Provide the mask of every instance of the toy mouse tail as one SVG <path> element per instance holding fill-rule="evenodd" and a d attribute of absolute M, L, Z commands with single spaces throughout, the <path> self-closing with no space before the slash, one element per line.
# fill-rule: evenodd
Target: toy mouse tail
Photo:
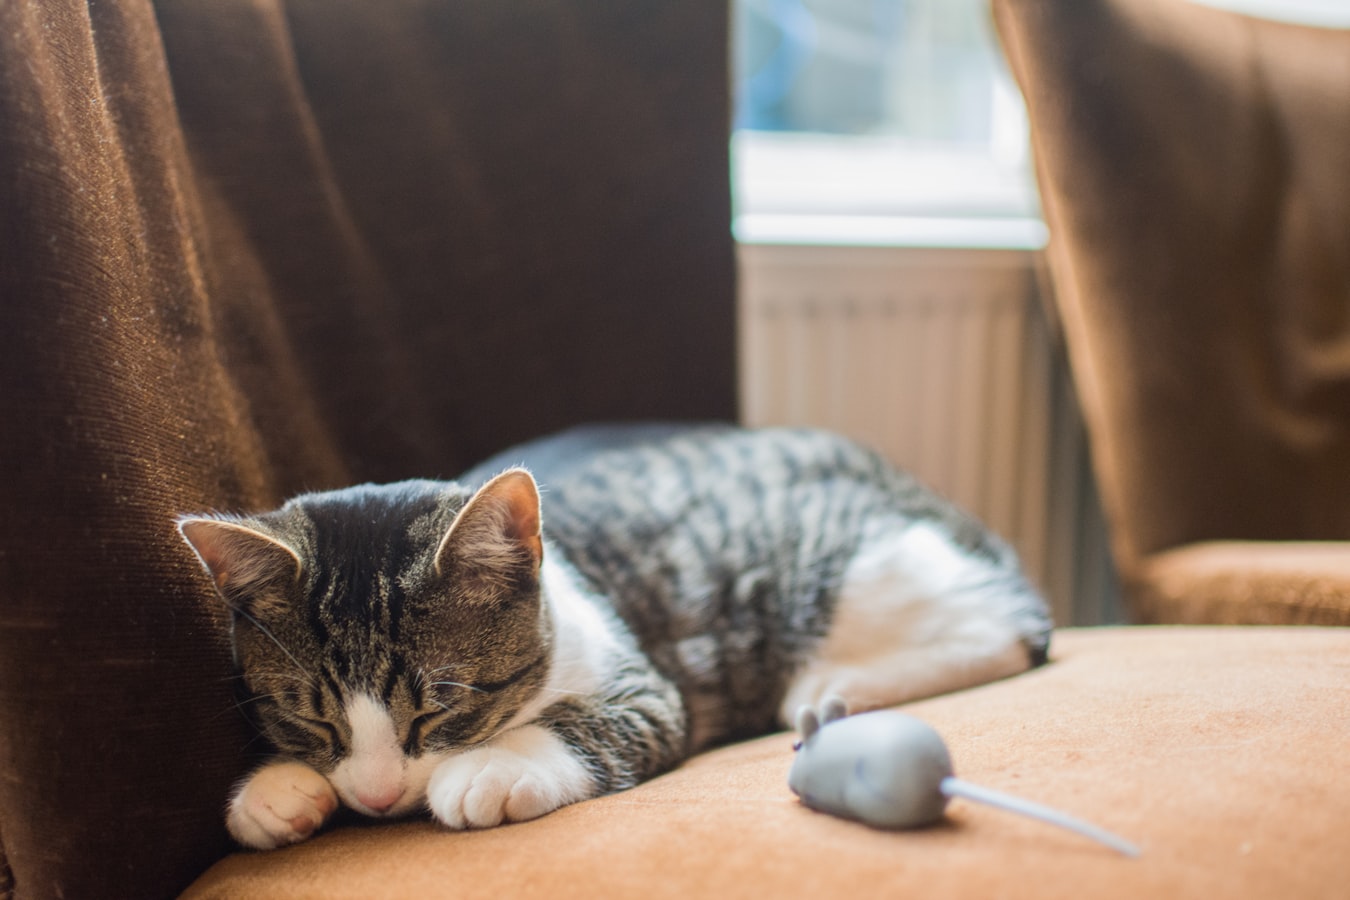
<path fill-rule="evenodd" d="M 1141 852 L 1138 847 L 1113 833 L 1054 809 L 1004 793 L 967 782 L 961 779 L 949 776 L 943 779 L 940 785 L 941 792 L 949 797 L 958 797 L 991 806 L 1039 820 L 1071 831 L 1098 842 L 1129 857 L 1138 857 Z"/>

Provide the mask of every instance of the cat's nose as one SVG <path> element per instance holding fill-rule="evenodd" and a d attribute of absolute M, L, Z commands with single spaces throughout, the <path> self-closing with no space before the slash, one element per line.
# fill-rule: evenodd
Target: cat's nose
<path fill-rule="evenodd" d="M 391 809 L 401 798 L 403 794 L 403 788 L 397 785 L 393 785 L 369 791 L 359 790 L 355 792 L 357 801 L 373 813 L 382 814 Z"/>

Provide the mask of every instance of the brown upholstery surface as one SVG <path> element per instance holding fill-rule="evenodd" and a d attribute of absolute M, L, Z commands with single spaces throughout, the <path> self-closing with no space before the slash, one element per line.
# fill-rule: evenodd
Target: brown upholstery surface
<path fill-rule="evenodd" d="M 633 898 L 893 897 L 1048 898 L 1112 897 L 1343 898 L 1350 864 L 1337 839 L 1350 819 L 1350 707 L 1346 703 L 1350 630 L 1278 628 L 1127 628 L 1060 632 L 1050 665 L 1025 676 L 908 706 L 944 733 L 959 776 L 1059 807 L 1122 834 L 1143 848 L 1133 861 L 1065 832 L 962 801 L 953 802 L 945 825 L 921 832 L 884 833 L 804 809 L 786 787 L 793 737 L 782 734 L 714 751 L 632 791 L 570 807 L 531 823 L 472 833 L 447 833 L 427 822 L 341 829 L 284 851 L 236 854 L 216 865 L 185 895 L 190 900 L 245 900 L 249 898 Z"/>
<path fill-rule="evenodd" d="M 1350 598 L 1350 550 L 1344 542 L 1272 542 L 1216 541 L 1195 543 L 1151 556 L 1144 565 L 1143 574 L 1149 585 L 1149 616 L 1170 621 L 1197 623 L 1242 621 L 1271 624 L 1291 623 L 1332 625 L 1344 622 Z"/>
<path fill-rule="evenodd" d="M 172 517 L 185 511 L 270 507 L 292 492 L 369 479 L 451 475 L 498 448 L 568 424 L 604 418 L 734 418 L 734 269 L 727 167 L 726 9 L 720 3 L 640 5 L 366 0 L 9 0 L 0 4 L 0 747 L 0 896 L 147 899 L 175 895 L 228 849 L 220 803 L 256 748 L 232 702 L 228 653 L 209 587 L 174 531 Z"/>
<path fill-rule="evenodd" d="M 1073 371 L 1089 426 L 1094 463 L 1111 524 L 1115 556 L 1137 621 L 1350 622 L 1350 592 L 1345 577 L 1350 542 L 1318 551 L 1329 567 L 1305 576 L 1302 543 L 1350 541 L 1350 148 L 1350 32 L 1263 21 L 1176 0 L 993 0 L 999 31 L 1028 104 L 1044 212 L 1051 232 L 1049 262 Z M 1239 563 L 1251 555 L 1252 567 L 1215 568 L 1220 555 Z M 1295 599 L 1315 582 L 1305 609 Z"/>

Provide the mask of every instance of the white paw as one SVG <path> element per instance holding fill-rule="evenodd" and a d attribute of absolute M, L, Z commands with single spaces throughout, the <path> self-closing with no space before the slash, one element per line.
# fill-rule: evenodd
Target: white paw
<path fill-rule="evenodd" d="M 238 788 L 229 805 L 226 823 L 228 832 L 242 845 L 258 849 L 270 849 L 298 842 L 312 835 L 337 808 L 338 799 L 328 780 L 312 768 L 299 762 L 285 761 L 266 764 L 255 772 Z"/>
<path fill-rule="evenodd" d="M 487 745 L 458 754 L 442 762 L 431 776 L 427 791 L 428 805 L 433 815 L 444 824 L 455 829 L 490 827 L 506 822 L 532 819 L 595 794 L 594 780 L 582 764 L 560 739 L 542 726 L 526 725 L 503 734 Z"/>

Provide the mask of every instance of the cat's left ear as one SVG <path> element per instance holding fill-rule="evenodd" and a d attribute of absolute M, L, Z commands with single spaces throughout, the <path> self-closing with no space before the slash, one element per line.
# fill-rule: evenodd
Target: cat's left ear
<path fill-rule="evenodd" d="M 458 515 L 439 545 L 435 559 L 435 569 L 438 576 L 462 569 L 499 571 L 526 563 L 536 572 L 543 557 L 540 503 L 537 485 L 528 471 L 522 468 L 511 468 L 495 477 L 477 491 Z"/>

